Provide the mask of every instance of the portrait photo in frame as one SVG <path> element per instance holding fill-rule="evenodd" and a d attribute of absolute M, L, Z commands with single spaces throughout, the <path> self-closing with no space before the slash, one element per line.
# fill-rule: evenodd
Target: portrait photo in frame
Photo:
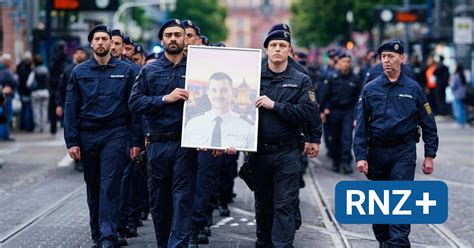
<path fill-rule="evenodd" d="M 185 87 L 190 93 L 189 99 L 185 103 L 183 113 L 182 138 L 181 147 L 216 149 L 222 149 L 234 147 L 239 151 L 257 151 L 258 111 L 255 105 L 256 100 L 260 93 L 261 49 L 255 49 L 223 47 L 189 46 L 187 56 L 187 63 Z"/>

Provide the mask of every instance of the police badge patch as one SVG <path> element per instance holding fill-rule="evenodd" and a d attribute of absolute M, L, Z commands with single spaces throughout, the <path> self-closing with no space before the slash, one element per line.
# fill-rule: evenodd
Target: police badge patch
<path fill-rule="evenodd" d="M 316 95 L 314 90 L 308 90 L 308 94 L 310 99 L 312 102 L 316 102 Z"/>
<path fill-rule="evenodd" d="M 431 115 L 432 113 L 432 111 L 429 103 L 427 101 L 424 105 L 424 107 L 428 115 Z"/>

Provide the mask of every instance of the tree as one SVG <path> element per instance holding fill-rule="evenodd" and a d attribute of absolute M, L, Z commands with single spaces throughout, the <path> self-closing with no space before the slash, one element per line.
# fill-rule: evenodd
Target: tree
<path fill-rule="evenodd" d="M 207 36 L 211 42 L 215 42 L 222 41 L 226 39 L 228 31 L 225 22 L 227 15 L 227 9 L 220 4 L 218 0 L 202 0 L 198 1 L 192 0 L 177 0 L 176 5 L 176 9 L 170 14 L 170 18 L 177 18 L 181 20 L 191 20 L 199 26 L 202 34 Z"/>
<path fill-rule="evenodd" d="M 402 6 L 404 0 L 340 0 L 336 1 L 316 0 L 297 0 L 292 3 L 291 8 L 292 15 L 291 19 L 292 29 L 292 33 L 296 40 L 299 46 L 308 47 L 313 45 L 324 46 L 336 40 L 347 38 L 351 29 L 346 19 L 346 14 L 348 10 L 352 10 L 353 14 L 353 31 L 368 31 L 374 26 L 373 9 L 378 6 L 384 6 L 388 5 L 397 6 Z M 411 3 L 416 4 L 426 3 L 426 0 L 412 0 Z"/>

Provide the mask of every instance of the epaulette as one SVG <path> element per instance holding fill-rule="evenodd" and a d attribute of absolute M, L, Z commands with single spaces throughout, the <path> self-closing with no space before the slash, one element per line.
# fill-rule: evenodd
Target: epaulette
<path fill-rule="evenodd" d="M 247 117 L 243 115 L 240 115 L 240 118 L 252 125 L 256 124 L 255 123 L 253 119 L 252 121 L 252 119 Z"/>

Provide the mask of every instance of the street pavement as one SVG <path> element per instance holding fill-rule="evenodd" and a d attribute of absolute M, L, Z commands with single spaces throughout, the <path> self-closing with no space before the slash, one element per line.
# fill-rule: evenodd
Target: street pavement
<path fill-rule="evenodd" d="M 0 247 L 87 247 L 91 245 L 85 189 L 82 173 L 76 172 L 66 156 L 62 135 L 14 133 L 16 142 L 0 142 L 0 158 L 5 161 L 0 173 Z M 413 247 L 472 247 L 474 243 L 474 183 L 472 177 L 474 170 L 474 128 L 456 129 L 448 122 L 439 122 L 440 147 L 433 174 L 428 176 L 422 174 L 421 167 L 423 152 L 422 142 L 418 144 L 418 157 L 417 180 L 443 180 L 449 186 L 449 212 L 448 219 L 443 225 L 413 225 L 410 237 Z M 308 171 L 305 175 L 306 187 L 301 190 L 300 196 L 303 224 L 301 228 L 296 234 L 295 247 L 377 247 L 370 225 L 348 225 L 337 223 L 334 218 L 334 191 L 336 183 L 342 180 L 366 180 L 362 174 L 355 172 L 349 175 L 337 174 L 331 171 L 331 161 L 327 158 L 325 146 L 321 145 L 321 155 L 316 159 L 311 159 Z M 223 218 L 215 210 L 210 243 L 201 247 L 254 247 L 255 238 L 255 225 L 253 193 L 247 189 L 243 181 L 237 178 L 235 187 L 236 197 L 231 205 L 231 217 Z M 150 217 L 139 230 L 139 237 L 128 239 L 130 247 L 156 247 L 152 222 Z"/>

